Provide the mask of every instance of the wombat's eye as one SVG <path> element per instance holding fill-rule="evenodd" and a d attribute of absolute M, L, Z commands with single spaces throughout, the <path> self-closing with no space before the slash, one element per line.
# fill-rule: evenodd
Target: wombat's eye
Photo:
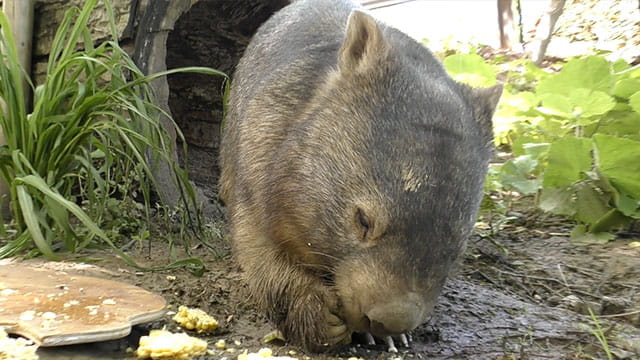
<path fill-rule="evenodd" d="M 356 219 L 358 224 L 363 232 L 362 239 L 365 241 L 370 230 L 371 226 L 369 219 L 366 216 L 362 210 L 362 209 L 358 208 L 356 211 Z"/>

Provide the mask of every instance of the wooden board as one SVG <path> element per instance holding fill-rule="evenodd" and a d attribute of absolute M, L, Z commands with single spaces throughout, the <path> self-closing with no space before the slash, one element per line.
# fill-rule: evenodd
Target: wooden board
<path fill-rule="evenodd" d="M 0 263 L 0 324 L 7 332 L 23 336 L 32 340 L 41 346 L 54 346 L 101 341 L 120 338 L 129 335 L 132 325 L 153 321 L 163 316 L 166 312 L 166 300 L 160 296 L 133 285 L 100 278 L 77 275 L 18 263 Z"/>

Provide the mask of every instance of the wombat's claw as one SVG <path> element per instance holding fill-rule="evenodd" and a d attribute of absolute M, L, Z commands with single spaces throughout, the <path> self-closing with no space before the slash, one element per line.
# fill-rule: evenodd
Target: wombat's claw
<path fill-rule="evenodd" d="M 395 345 L 392 337 L 390 336 L 386 336 L 384 339 L 388 347 L 388 352 L 398 353 L 398 350 Z"/>
<path fill-rule="evenodd" d="M 398 350 L 392 337 L 387 335 L 384 340 L 388 347 L 388 351 L 391 352 L 397 353 Z M 403 347 L 409 347 L 409 344 L 412 340 L 410 335 L 402 334 L 397 336 Z M 368 345 L 376 345 L 375 339 L 370 333 L 364 333 L 367 346 Z"/>
<path fill-rule="evenodd" d="M 404 347 L 409 347 L 409 343 L 411 340 L 410 336 L 408 337 L 407 335 L 403 334 L 402 333 L 399 337 L 399 338 L 401 342 Z"/>
<path fill-rule="evenodd" d="M 369 345 L 375 345 L 376 343 L 374 337 L 369 333 L 365 333 L 366 344 Z"/>

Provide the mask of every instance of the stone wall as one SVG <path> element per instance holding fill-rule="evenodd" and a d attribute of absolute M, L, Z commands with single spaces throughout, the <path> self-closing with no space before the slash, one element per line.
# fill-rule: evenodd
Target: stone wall
<path fill-rule="evenodd" d="M 33 60 L 32 75 L 37 83 L 41 83 L 45 76 L 47 60 L 56 31 L 67 10 L 74 6 L 81 8 L 85 2 L 84 0 L 36 0 L 34 8 L 34 38 L 32 52 Z M 132 0 L 111 0 L 116 20 L 116 25 L 120 38 L 125 44 L 129 43 L 133 36 L 133 20 L 130 16 L 133 12 L 132 7 L 138 1 Z M 90 17 L 89 22 L 93 38 L 96 43 L 110 38 L 106 5 L 100 0 L 97 5 Z"/>

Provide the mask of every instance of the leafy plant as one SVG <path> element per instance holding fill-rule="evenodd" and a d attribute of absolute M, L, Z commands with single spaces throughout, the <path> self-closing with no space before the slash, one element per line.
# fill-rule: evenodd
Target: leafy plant
<path fill-rule="evenodd" d="M 142 201 L 147 218 L 152 204 L 151 188 L 155 185 L 154 168 L 160 160 L 169 164 L 175 181 L 181 191 L 184 207 L 192 209 L 195 205 L 195 195 L 185 173 L 171 157 L 173 146 L 160 120 L 162 112 L 153 102 L 153 96 L 149 83 L 158 77 L 180 71 L 186 71 L 226 76 L 212 69 L 191 67 L 144 76 L 118 43 L 113 12 L 109 2 L 105 0 L 110 22 L 111 40 L 94 47 L 87 24 L 88 18 L 96 4 L 96 0 L 87 0 L 81 10 L 75 7 L 67 11 L 52 43 L 45 82 L 33 89 L 33 111 L 29 113 L 23 91 L 23 71 L 18 63 L 14 41 L 6 16 L 0 12 L 0 57 L 0 96 L 7 106 L 0 116 L 0 123 L 7 142 L 0 149 L 0 176 L 9 186 L 15 236 L 0 249 L 0 258 L 14 255 L 34 246 L 46 257 L 56 259 L 55 251 L 63 248 L 72 252 L 77 252 L 97 240 L 116 248 L 111 239 L 102 228 L 109 220 L 109 210 L 114 208 L 114 199 L 136 198 Z M 177 126 L 173 124 L 178 136 L 182 136 Z M 77 50 L 80 42 L 82 50 Z"/>
<path fill-rule="evenodd" d="M 572 233 L 573 240 L 583 242 L 606 241 L 613 238 L 613 231 L 635 219 L 640 219 L 640 80 L 640 67 L 631 67 L 622 60 L 611 63 L 599 55 L 569 60 L 558 73 L 548 73 L 533 67 L 525 60 L 517 60 L 515 67 L 532 74 L 516 76 L 508 65 L 507 78 L 515 83 L 508 83 L 495 117 L 496 146 L 508 148 L 514 156 L 494 169 L 491 179 L 493 185 L 525 195 L 538 195 L 540 209 L 550 212 L 571 217 L 578 222 Z M 478 86 L 489 86 L 491 81 L 477 81 L 495 75 L 489 71 L 491 64 L 480 65 L 481 58 L 476 55 L 456 54 L 445 59 L 444 63 L 454 78 Z"/>

